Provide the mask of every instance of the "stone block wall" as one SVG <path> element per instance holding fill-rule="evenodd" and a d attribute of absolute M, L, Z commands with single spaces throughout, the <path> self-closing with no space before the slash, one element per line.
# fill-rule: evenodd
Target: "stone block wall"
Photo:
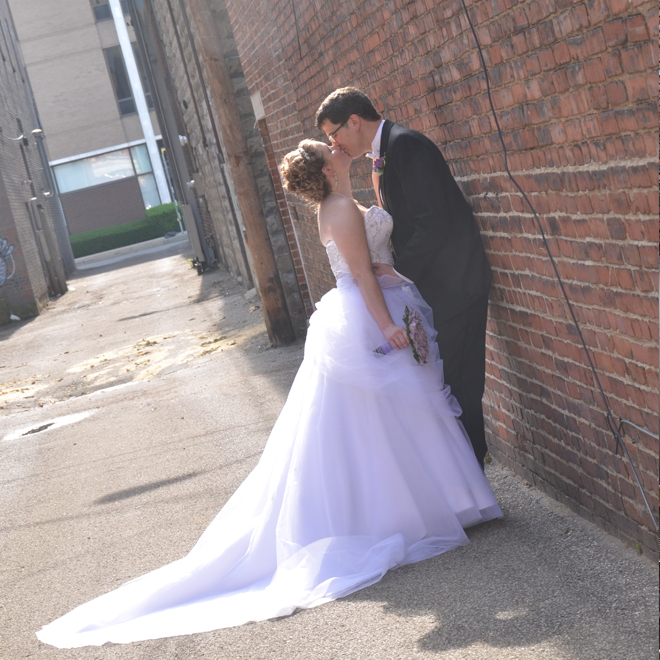
<path fill-rule="evenodd" d="M 503 151 L 491 113 L 477 49 L 459 0 L 353 0 L 346 2 L 263 0 L 227 0 L 228 12 L 250 94 L 260 93 L 265 111 L 264 125 L 277 161 L 302 138 L 319 136 L 313 116 L 322 99 L 337 86 L 354 85 L 368 93 L 384 116 L 425 133 L 438 144 L 476 214 L 494 273 L 488 330 L 488 371 L 485 402 L 490 450 L 494 456 L 545 491 L 628 542 L 657 551 L 652 524 L 627 462 L 616 452 L 602 404 L 531 213 L 505 171 Z M 537 210 L 614 415 L 658 435 L 658 4 L 645 0 L 474 0 L 466 2 L 484 52 L 495 106 L 509 156 L 509 167 Z M 305 283 L 315 301 L 334 283 L 319 243 L 314 215 L 296 200 L 287 199 Z M 623 424 L 629 450 L 653 510 L 657 510 L 658 440 Z M 374 201 L 368 164 L 363 159 L 354 164 L 353 181 L 356 197 L 366 203 Z"/>
<path fill-rule="evenodd" d="M 199 169 L 195 176 L 196 190 L 202 211 L 207 211 L 211 221 L 211 234 L 223 264 L 249 286 L 254 286 L 250 254 L 245 241 L 245 229 L 235 197 L 230 169 L 225 162 L 223 140 L 213 103 L 208 92 L 208 73 L 199 55 L 194 28 L 190 23 L 183 4 L 173 0 L 152 0 L 152 5 L 167 58 L 167 63 L 182 112 L 195 162 Z M 252 107 L 240 60 L 237 55 L 233 34 L 224 3 L 216 1 L 211 3 L 212 15 L 232 84 L 241 122 L 240 128 L 246 137 L 251 166 L 259 193 L 263 212 L 288 310 L 296 335 L 305 334 L 306 316 L 299 284 L 268 165 L 266 155 Z"/>

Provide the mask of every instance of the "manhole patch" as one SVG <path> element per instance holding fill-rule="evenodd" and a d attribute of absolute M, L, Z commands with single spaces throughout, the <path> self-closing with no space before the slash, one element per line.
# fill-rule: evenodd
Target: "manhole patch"
<path fill-rule="evenodd" d="M 43 422 L 36 423 L 31 426 L 15 430 L 6 435 L 3 439 L 3 441 L 15 440 L 25 436 L 40 433 L 50 429 L 54 429 L 66 425 L 78 422 L 94 414 L 99 409 L 93 409 L 56 418 Z"/>

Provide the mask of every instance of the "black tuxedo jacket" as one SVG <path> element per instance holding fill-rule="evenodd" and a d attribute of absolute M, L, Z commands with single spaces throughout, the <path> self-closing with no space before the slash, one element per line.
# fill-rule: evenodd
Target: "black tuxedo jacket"
<path fill-rule="evenodd" d="M 434 312 L 434 321 L 437 325 L 459 313 L 488 293 L 491 282 L 491 272 L 473 213 L 453 177 L 446 162 L 436 145 L 422 134 L 386 120 L 382 130 L 380 154 L 385 160 L 384 172 L 380 179 L 380 195 L 385 209 L 392 215 L 394 222 L 392 241 L 395 254 L 395 269 L 413 281 Z"/>

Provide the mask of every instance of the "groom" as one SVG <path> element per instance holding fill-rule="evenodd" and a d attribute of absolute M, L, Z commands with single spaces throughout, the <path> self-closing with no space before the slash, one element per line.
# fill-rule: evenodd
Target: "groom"
<path fill-rule="evenodd" d="M 461 418 L 482 468 L 487 451 L 482 405 L 485 382 L 485 343 L 487 312 L 491 273 L 474 216 L 437 146 L 422 134 L 381 118 L 368 97 L 357 89 L 349 87 L 336 90 L 325 99 L 316 114 L 317 127 L 324 131 L 331 141 L 355 159 L 366 154 L 374 159 L 374 185 L 381 204 L 394 218 L 392 240 L 395 256 L 394 271 L 413 281 L 424 298 L 432 308 L 440 354 L 443 361 L 445 380 L 464 411 Z M 376 274 L 392 273 L 392 266 L 378 265 Z"/>

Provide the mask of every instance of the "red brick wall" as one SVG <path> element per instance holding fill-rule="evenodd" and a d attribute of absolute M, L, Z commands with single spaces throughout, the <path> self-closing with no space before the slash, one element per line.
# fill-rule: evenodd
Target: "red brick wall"
<path fill-rule="evenodd" d="M 491 453 L 537 485 L 627 541 L 655 549 L 651 523 L 628 467 L 615 453 L 601 403 L 530 212 L 505 174 L 502 150 L 490 115 L 486 87 L 473 40 L 458 0 L 355 0 L 347 2 L 268 0 L 226 1 L 250 93 L 261 92 L 273 151 L 278 160 L 301 139 L 318 135 L 313 119 L 316 108 L 332 89 L 352 83 L 367 92 L 386 117 L 428 134 L 441 148 L 457 180 L 475 210 L 494 272 L 488 331 L 487 421 Z M 658 7 L 648 0 L 522 0 L 478 0 L 467 3 L 485 53 L 496 108 L 509 154 L 509 166 L 537 209 L 614 413 L 658 434 L 658 47 Z M 314 216 L 289 199 L 308 286 L 315 301 L 333 284 L 323 250 L 319 247 Z M 657 504 L 658 441 L 628 429 L 629 449 L 653 508 Z M 354 164 L 354 189 L 359 199 L 373 200 L 366 161 Z"/>

